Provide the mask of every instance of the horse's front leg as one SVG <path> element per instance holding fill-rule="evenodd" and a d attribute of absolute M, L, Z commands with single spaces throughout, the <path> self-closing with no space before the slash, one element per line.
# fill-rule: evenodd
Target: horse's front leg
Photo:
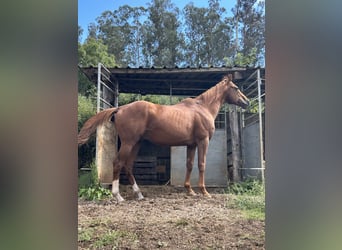
<path fill-rule="evenodd" d="M 196 148 L 196 146 L 188 146 L 187 149 L 187 151 L 186 174 L 184 185 L 184 186 L 187 190 L 189 195 L 196 195 L 196 194 L 191 187 L 190 178 L 193 167 L 194 159 Z"/>
<path fill-rule="evenodd" d="M 201 191 L 203 195 L 207 197 L 211 197 L 211 196 L 207 191 L 205 187 L 205 173 L 206 163 L 206 159 L 207 149 L 208 151 L 209 138 L 205 138 L 204 140 L 200 141 L 200 143 L 198 143 L 198 162 L 199 176 L 199 180 L 198 184 Z"/>
<path fill-rule="evenodd" d="M 126 144 L 122 141 L 121 147 L 118 153 L 118 157 L 114 160 L 113 165 L 113 174 L 112 193 L 113 195 L 119 203 L 125 200 L 123 198 L 120 194 L 119 189 L 119 179 L 121 170 L 124 166 L 126 169 L 127 164 L 132 148 L 131 146 Z"/>

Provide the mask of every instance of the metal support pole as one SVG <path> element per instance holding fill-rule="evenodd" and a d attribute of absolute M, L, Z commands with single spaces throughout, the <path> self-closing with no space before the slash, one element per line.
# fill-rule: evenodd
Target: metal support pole
<path fill-rule="evenodd" d="M 97 86 L 97 108 L 96 110 L 98 114 L 100 111 L 100 96 L 101 90 L 100 92 L 101 84 L 101 65 L 102 64 L 98 63 L 98 69 Z M 98 131 L 96 131 L 96 150 L 95 154 L 96 164 L 98 167 L 99 150 L 99 140 Z"/>
<path fill-rule="evenodd" d="M 172 106 L 172 82 L 170 82 L 169 86 L 170 84 L 170 103 Z"/>
<path fill-rule="evenodd" d="M 101 87 L 101 63 L 98 63 L 98 71 L 97 86 L 97 113 L 100 112 L 100 103 Z"/>
<path fill-rule="evenodd" d="M 241 110 L 241 132 L 242 130 L 243 132 L 242 128 L 246 127 L 245 126 L 245 110 Z M 244 94 L 244 90 L 242 86 L 242 89 L 241 89 Z M 242 145 L 244 145 L 243 143 Z"/>
<path fill-rule="evenodd" d="M 258 69 L 257 72 L 258 91 L 258 102 L 259 120 L 259 132 L 260 150 L 260 157 L 261 163 L 260 161 L 261 171 L 262 169 L 261 174 L 262 181 L 264 184 L 265 179 L 264 174 L 264 168 L 263 149 L 263 129 L 262 112 L 262 108 L 261 89 L 261 84 L 260 69 Z"/>
<path fill-rule="evenodd" d="M 119 89 L 118 85 L 118 81 L 116 79 L 114 85 L 115 86 L 114 93 L 114 107 L 118 107 L 118 101 L 119 93 L 118 89 Z"/>

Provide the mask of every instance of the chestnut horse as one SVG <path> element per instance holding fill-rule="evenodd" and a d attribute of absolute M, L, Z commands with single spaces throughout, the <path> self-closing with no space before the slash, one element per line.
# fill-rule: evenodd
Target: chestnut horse
<path fill-rule="evenodd" d="M 187 146 L 186 174 L 184 186 L 190 195 L 196 195 L 190 184 L 190 176 L 192 171 L 196 147 L 198 150 L 198 160 L 199 178 L 198 185 L 202 194 L 207 197 L 211 197 L 205 187 L 205 178 L 206 156 L 209 142 L 214 132 L 215 128 L 214 121 L 223 103 L 233 104 L 245 108 L 250 104 L 247 98 L 232 81 L 232 75 L 229 74 L 213 87 L 195 98 L 187 98 L 180 102 L 174 105 L 159 105 L 144 101 L 138 101 L 121 106 L 117 108 L 110 108 L 100 112 L 88 120 L 84 125 L 78 135 L 78 145 L 86 143 L 91 135 L 95 132 L 97 126 L 110 121 L 114 122 L 116 130 L 121 141 L 121 146 L 118 153 L 118 157 L 113 161 L 113 174 L 112 193 L 119 203 L 124 200 L 119 192 L 119 176 L 122 168 L 125 168 L 130 183 L 139 200 L 144 198 L 136 182 L 132 172 L 133 164 L 139 150 L 141 141 L 145 139 L 155 144 L 173 146 Z"/>

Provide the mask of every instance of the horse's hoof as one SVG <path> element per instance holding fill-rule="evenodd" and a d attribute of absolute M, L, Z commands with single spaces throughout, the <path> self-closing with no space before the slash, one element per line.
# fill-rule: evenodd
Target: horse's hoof
<path fill-rule="evenodd" d="M 206 198 L 212 198 L 212 196 L 208 193 L 206 193 L 202 195 Z"/>
<path fill-rule="evenodd" d="M 116 194 L 115 197 L 117 201 L 117 203 L 121 203 L 125 200 L 124 199 L 120 194 Z"/>
<path fill-rule="evenodd" d="M 193 191 L 191 191 L 187 193 L 189 194 L 187 195 L 192 196 L 197 196 L 197 194 Z"/>
<path fill-rule="evenodd" d="M 136 199 L 139 201 L 146 199 L 142 196 L 140 196 Z"/>
<path fill-rule="evenodd" d="M 144 197 L 140 191 L 139 192 L 135 192 L 136 198 L 138 201 L 145 199 L 144 198 Z"/>

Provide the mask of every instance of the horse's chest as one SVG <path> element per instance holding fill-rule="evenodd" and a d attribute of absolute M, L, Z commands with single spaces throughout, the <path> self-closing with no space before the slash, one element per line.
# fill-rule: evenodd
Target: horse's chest
<path fill-rule="evenodd" d="M 215 130 L 215 128 L 214 121 L 210 119 L 205 119 L 201 118 L 197 123 L 196 126 L 194 126 L 195 131 L 194 131 L 198 138 L 199 137 L 207 137 L 211 138 Z"/>

